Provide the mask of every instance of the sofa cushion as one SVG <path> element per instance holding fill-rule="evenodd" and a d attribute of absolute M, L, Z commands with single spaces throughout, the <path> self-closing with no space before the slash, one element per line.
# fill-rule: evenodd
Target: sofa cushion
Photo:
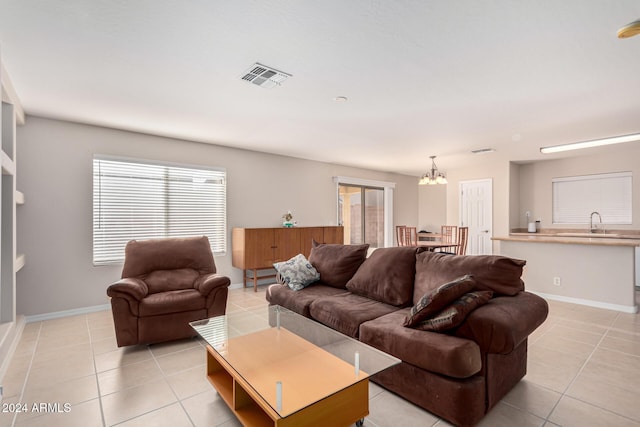
<path fill-rule="evenodd" d="M 432 252 L 422 252 L 416 255 L 416 278 L 413 296 L 414 303 L 426 293 L 447 282 L 466 274 L 472 275 L 477 283 L 476 290 L 491 290 L 497 295 L 514 295 L 525 289 L 521 278 L 522 270 L 527 261 L 502 256 L 488 255 L 474 256 L 454 255 L 456 256 Z"/>
<path fill-rule="evenodd" d="M 364 261 L 355 274 L 346 284 L 346 288 L 353 293 L 395 306 L 404 306 L 411 305 L 415 275 L 415 261 L 416 253 L 423 250 L 422 248 L 408 247 L 392 247 L 388 248 L 380 248 L 372 252 L 370 256 Z"/>
<path fill-rule="evenodd" d="M 280 280 L 290 288 L 296 291 L 300 290 L 309 285 L 319 280 L 320 276 L 316 269 L 312 266 L 303 254 L 299 254 L 287 261 L 272 264 L 277 272 Z"/>
<path fill-rule="evenodd" d="M 139 316 L 142 317 L 190 311 L 197 310 L 205 308 L 205 299 L 196 289 L 184 289 L 152 294 L 149 295 L 142 300 L 139 305 Z"/>
<path fill-rule="evenodd" d="M 279 305 L 306 317 L 310 317 L 309 308 L 312 302 L 321 297 L 348 293 L 343 289 L 339 289 L 325 285 L 320 282 L 316 282 L 299 291 L 294 291 L 285 285 L 275 284 L 268 287 L 266 293 L 266 299 L 272 305 Z"/>
<path fill-rule="evenodd" d="M 405 362 L 431 372 L 456 378 L 467 378 L 474 375 L 480 371 L 482 362 L 480 350 L 477 344 L 471 340 L 436 332 L 424 331 L 403 327 L 402 323 L 410 308 L 405 308 L 364 323 L 360 326 L 359 339 L 363 342 L 401 359 Z"/>
<path fill-rule="evenodd" d="M 460 325 L 470 313 L 478 307 L 487 303 L 493 295 L 492 291 L 477 291 L 464 294 L 450 305 L 433 317 L 424 320 L 413 326 L 416 329 L 439 332 L 451 329 Z"/>
<path fill-rule="evenodd" d="M 465 275 L 449 282 L 443 284 L 422 296 L 409 311 L 403 325 L 409 327 L 413 327 L 425 320 L 436 315 L 460 297 L 473 289 L 476 283 L 471 276 Z"/>
<path fill-rule="evenodd" d="M 333 287 L 345 289 L 346 284 L 352 277 L 366 258 L 369 244 L 357 245 L 325 244 L 318 244 L 314 240 L 309 259 L 310 262 L 320 274 L 320 278 L 323 283 Z"/>
<path fill-rule="evenodd" d="M 505 296 L 493 298 L 485 305 L 474 310 L 459 327 L 455 330 L 454 335 L 465 338 L 471 339 L 477 342 L 483 352 L 505 354 L 511 353 L 519 345 L 539 326 L 545 321 L 548 313 L 548 304 L 544 299 L 534 294 L 526 292 L 521 292 L 514 296 Z"/>
<path fill-rule="evenodd" d="M 310 314 L 313 319 L 322 323 L 346 335 L 357 338 L 360 324 L 370 320 L 397 310 L 397 307 L 378 302 L 368 298 L 349 293 L 345 293 L 329 297 L 320 298 L 310 304 Z"/>
<path fill-rule="evenodd" d="M 199 274 L 196 270 L 187 268 L 182 269 L 164 270 L 156 270 L 151 272 L 143 278 L 144 281 L 147 285 L 149 294 L 181 289 L 193 289 L 195 280 L 198 278 Z"/>

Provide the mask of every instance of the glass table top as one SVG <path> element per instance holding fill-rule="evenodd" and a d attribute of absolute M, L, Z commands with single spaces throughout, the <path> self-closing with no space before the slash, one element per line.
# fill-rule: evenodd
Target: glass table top
<path fill-rule="evenodd" d="M 399 363 L 398 359 L 305 317 L 279 306 L 270 306 L 241 311 L 190 323 L 193 328 L 222 359 L 280 416 L 284 417 L 367 378 L 374 374 Z"/>

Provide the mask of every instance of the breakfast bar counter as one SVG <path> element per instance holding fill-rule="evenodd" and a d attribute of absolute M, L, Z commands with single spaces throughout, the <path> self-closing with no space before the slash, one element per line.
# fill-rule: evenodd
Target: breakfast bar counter
<path fill-rule="evenodd" d="M 638 307 L 635 298 L 636 272 L 636 248 L 640 247 L 640 234 L 634 230 L 626 232 L 596 233 L 588 233 L 577 231 L 546 231 L 538 233 L 513 232 L 508 236 L 491 238 L 500 242 L 500 254 L 526 260 L 527 264 L 523 276 L 526 289 L 547 298 L 632 313 L 638 312 Z"/>

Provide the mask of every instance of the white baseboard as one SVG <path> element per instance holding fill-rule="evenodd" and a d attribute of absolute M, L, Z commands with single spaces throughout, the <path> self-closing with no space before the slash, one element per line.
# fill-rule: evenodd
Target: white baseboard
<path fill-rule="evenodd" d="M 5 336 L 2 339 L 0 346 L 0 354 L 2 354 L 0 369 L 0 380 L 3 380 L 21 337 L 26 322 L 24 316 L 18 315 Z M 0 400 L 2 397 L 0 394 Z"/>
<path fill-rule="evenodd" d="M 94 312 L 106 310 L 110 310 L 111 306 L 110 304 L 102 304 L 104 305 L 99 305 L 61 311 L 41 314 L 37 315 L 26 316 L 26 323 L 29 323 L 48 320 L 65 317 L 77 315 L 86 314 Z"/>
<path fill-rule="evenodd" d="M 607 303 L 584 299 L 563 296 L 532 291 L 528 290 L 528 291 L 546 299 L 577 304 L 582 305 L 618 311 L 628 313 L 638 313 L 638 305 L 629 306 Z"/>

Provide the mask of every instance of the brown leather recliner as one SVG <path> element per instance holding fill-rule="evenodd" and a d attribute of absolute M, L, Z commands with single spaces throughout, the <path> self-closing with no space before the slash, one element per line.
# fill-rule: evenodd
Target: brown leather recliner
<path fill-rule="evenodd" d="M 154 239 L 128 242 L 125 251 L 125 259 L 121 279 L 108 287 L 106 294 L 110 297 L 118 347 L 137 344 L 148 344 L 195 336 L 194 330 L 190 327 L 188 322 L 225 314 L 228 289 L 231 281 L 228 277 L 216 274 L 216 269 L 208 238 L 202 237 Z"/>

